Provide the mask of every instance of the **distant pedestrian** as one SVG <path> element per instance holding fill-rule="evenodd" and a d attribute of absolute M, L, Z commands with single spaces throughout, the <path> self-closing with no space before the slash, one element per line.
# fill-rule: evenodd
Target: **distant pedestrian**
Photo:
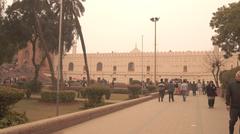
<path fill-rule="evenodd" d="M 172 80 L 171 82 L 170 80 L 170 83 L 168 85 L 168 90 L 169 98 L 169 102 L 172 102 L 170 101 L 174 102 L 174 97 L 175 85 Z"/>
<path fill-rule="evenodd" d="M 111 83 L 111 87 L 114 88 L 115 84 L 115 79 L 113 79 Z M 144 84 L 143 81 L 142 84 Z"/>
<path fill-rule="evenodd" d="M 206 87 L 206 93 L 208 97 L 208 104 L 209 108 L 214 108 L 215 98 L 216 95 L 217 97 L 216 91 L 216 87 L 213 82 L 214 81 L 210 81 L 208 85 Z"/>
<path fill-rule="evenodd" d="M 202 85 L 199 79 L 197 83 L 197 88 L 199 95 L 202 94 Z"/>
<path fill-rule="evenodd" d="M 181 85 L 181 92 L 183 99 L 184 103 L 186 100 L 186 99 L 188 88 L 188 84 L 186 80 L 183 80 L 183 83 Z"/>
<path fill-rule="evenodd" d="M 82 83 L 82 87 L 87 87 L 87 82 L 85 78 L 83 78 Z"/>
<path fill-rule="evenodd" d="M 232 82 L 228 84 L 228 86 L 226 94 L 226 107 L 229 112 L 230 109 L 230 113 L 229 130 L 229 134 L 234 134 L 234 127 L 238 119 L 240 119 L 240 71 L 238 71 L 235 76 L 235 81 Z"/>
<path fill-rule="evenodd" d="M 196 81 L 193 81 L 192 86 L 193 97 L 194 96 L 196 96 L 197 86 L 195 82 Z"/>
<path fill-rule="evenodd" d="M 159 99 L 158 97 L 159 103 L 161 101 L 162 103 L 164 98 L 166 86 L 164 82 L 163 83 L 163 79 L 161 79 L 159 85 L 158 83 L 159 91 Z"/>
<path fill-rule="evenodd" d="M 207 84 L 206 86 L 205 82 L 204 80 L 202 84 L 202 88 L 203 92 L 202 90 L 204 96 L 206 93 L 206 88 Z"/>

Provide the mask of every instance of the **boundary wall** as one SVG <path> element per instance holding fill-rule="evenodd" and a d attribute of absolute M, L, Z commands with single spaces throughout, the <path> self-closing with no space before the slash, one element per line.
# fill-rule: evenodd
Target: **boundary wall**
<path fill-rule="evenodd" d="M 100 107 L 87 110 L 68 114 L 50 118 L 20 125 L 15 126 L 7 128 L 0 130 L 0 134 L 48 134 L 69 127 L 94 119 L 101 116 L 121 110 L 140 103 L 148 101 L 157 97 L 159 93 L 154 93 L 147 96 L 143 97 L 132 100 L 130 100 L 114 104 L 112 104 Z"/>

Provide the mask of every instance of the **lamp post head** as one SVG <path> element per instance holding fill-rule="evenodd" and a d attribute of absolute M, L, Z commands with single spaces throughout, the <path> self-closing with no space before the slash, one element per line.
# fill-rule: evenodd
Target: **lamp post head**
<path fill-rule="evenodd" d="M 153 17 L 149 19 L 153 22 L 156 22 L 161 18 L 157 17 Z"/>
<path fill-rule="evenodd" d="M 154 18 L 150 18 L 150 19 L 153 23 L 155 20 Z"/>

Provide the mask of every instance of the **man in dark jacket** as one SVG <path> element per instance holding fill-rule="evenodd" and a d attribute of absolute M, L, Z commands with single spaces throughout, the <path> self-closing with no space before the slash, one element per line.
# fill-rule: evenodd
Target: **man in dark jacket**
<path fill-rule="evenodd" d="M 230 114 L 229 129 L 229 134 L 234 134 L 234 127 L 237 121 L 240 117 L 240 72 L 239 70 L 236 74 L 235 79 L 235 81 L 234 81 L 230 83 L 229 83 L 226 94 L 226 102 L 227 110 L 230 110 Z"/>
<path fill-rule="evenodd" d="M 175 85 L 172 80 L 171 82 L 170 80 L 170 83 L 168 85 L 168 90 L 169 98 L 169 102 L 171 102 L 171 99 L 173 103 L 174 101 L 174 97 Z"/>
<path fill-rule="evenodd" d="M 166 86 L 164 82 L 163 83 L 163 79 L 161 79 L 159 85 L 158 84 L 159 90 L 159 99 L 158 99 L 160 103 L 160 98 L 162 103 L 163 101 L 163 100 L 165 92 Z"/>
<path fill-rule="evenodd" d="M 197 86 L 194 80 L 191 87 L 192 88 L 193 96 L 196 96 Z"/>

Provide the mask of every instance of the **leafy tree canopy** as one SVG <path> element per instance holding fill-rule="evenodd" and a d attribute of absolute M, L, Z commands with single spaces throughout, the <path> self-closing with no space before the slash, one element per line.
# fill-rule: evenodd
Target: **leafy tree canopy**
<path fill-rule="evenodd" d="M 227 6 L 220 7 L 214 14 L 213 12 L 213 16 L 210 22 L 210 25 L 215 32 L 217 34 L 212 37 L 213 45 L 216 45 L 220 47 L 225 53 L 225 58 L 231 57 L 234 54 L 232 53 L 236 53 L 240 52 L 240 2 L 236 2 L 238 3 L 232 3 Z"/>
<path fill-rule="evenodd" d="M 39 38 L 39 31 L 38 26 L 36 23 L 36 18 L 38 18 L 42 27 L 43 36 L 47 43 L 48 52 L 57 52 L 58 48 L 58 37 L 59 15 L 59 5 L 58 1 L 54 0 L 19 0 L 8 7 L 3 17 L 0 17 L 0 65 L 5 62 L 11 61 L 13 56 L 16 54 L 19 49 L 26 47 L 27 42 L 37 38 Z M 64 13 L 63 26 L 64 24 L 63 31 L 63 40 L 65 47 L 66 51 L 69 51 L 72 45 L 72 42 L 74 38 L 76 26 L 73 15 L 68 8 L 73 6 L 75 0 L 65 0 L 66 5 L 64 9 L 66 11 L 70 11 Z M 85 9 L 81 7 L 81 11 Z M 76 9 L 79 6 L 75 6 Z"/>
<path fill-rule="evenodd" d="M 4 15 L 3 17 L 3 14 L 0 18 L 0 30 L 1 28 L 0 35 L 0 65 L 5 62 L 11 62 L 14 56 L 18 50 L 26 46 L 26 43 L 29 38 L 27 36 L 28 33 L 22 30 L 22 27 L 29 27 L 25 25 L 14 15 L 10 16 Z"/>

